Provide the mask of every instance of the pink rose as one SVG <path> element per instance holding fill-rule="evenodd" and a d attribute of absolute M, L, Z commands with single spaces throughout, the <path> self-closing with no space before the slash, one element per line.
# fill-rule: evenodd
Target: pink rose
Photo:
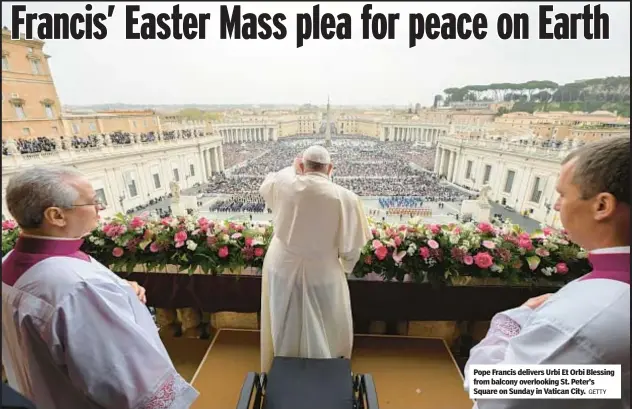
<path fill-rule="evenodd" d="M 185 242 L 183 241 L 176 241 L 175 246 L 175 248 L 180 248 L 184 246 L 185 244 Z"/>
<path fill-rule="evenodd" d="M 253 240 L 252 238 L 245 238 L 245 246 L 250 247 L 252 246 Z"/>
<path fill-rule="evenodd" d="M 492 266 L 493 264 L 493 259 L 491 255 L 487 252 L 480 252 L 474 256 L 474 262 L 479 268 L 486 269 Z"/>
<path fill-rule="evenodd" d="M 457 235 L 461 233 L 461 231 L 460 227 L 456 226 L 458 227 L 455 227 L 452 231 L 453 233 Z"/>
<path fill-rule="evenodd" d="M 398 236 L 394 238 L 394 242 L 396 246 L 399 246 L 400 245 L 402 241 L 400 237 Z"/>
<path fill-rule="evenodd" d="M 428 240 L 428 246 L 432 249 L 438 249 L 439 247 L 439 243 L 437 241 L 430 239 L 432 240 Z"/>
<path fill-rule="evenodd" d="M 170 217 L 166 217 L 161 220 L 161 224 L 164 226 L 169 226 L 171 224 L 172 220 L 172 218 Z"/>
<path fill-rule="evenodd" d="M 494 229 L 492 225 L 490 223 L 486 222 L 480 222 L 477 227 L 480 231 L 484 233 L 490 233 L 494 231 Z"/>
<path fill-rule="evenodd" d="M 552 235 L 553 231 L 554 230 L 549 227 L 544 227 L 543 230 L 543 234 L 546 236 Z"/>
<path fill-rule="evenodd" d="M 538 248 L 535 250 L 535 254 L 541 257 L 547 257 L 550 255 L 549 251 L 544 248 Z"/>
<path fill-rule="evenodd" d="M 531 236 L 527 232 L 523 232 L 519 234 L 519 238 L 523 240 L 531 240 Z"/>
<path fill-rule="evenodd" d="M 372 243 L 372 248 L 375 250 L 381 247 L 383 247 L 383 244 L 378 240 L 373 240 Z"/>
<path fill-rule="evenodd" d="M 156 242 L 152 242 L 150 245 L 150 252 L 155 253 L 159 251 L 160 249 L 157 243 Z"/>
<path fill-rule="evenodd" d="M 137 216 L 136 216 L 131 220 L 130 225 L 131 227 L 135 229 L 138 228 L 142 228 L 145 224 L 144 220 Z"/>
<path fill-rule="evenodd" d="M 482 243 L 483 247 L 487 248 L 488 249 L 493 249 L 495 248 L 495 244 L 492 241 L 488 240 L 484 240 Z"/>
<path fill-rule="evenodd" d="M 179 242 L 184 242 L 187 240 L 188 236 L 186 232 L 181 230 L 182 231 L 178 231 L 174 236 L 174 241 Z"/>
<path fill-rule="evenodd" d="M 198 219 L 198 225 L 201 226 L 205 226 L 209 224 L 209 220 L 204 217 Z"/>
<path fill-rule="evenodd" d="M 6 220 L 2 222 L 2 230 L 9 230 L 13 229 L 17 227 L 17 223 L 13 220 Z"/>
<path fill-rule="evenodd" d="M 561 262 L 556 264 L 556 272 L 561 275 L 563 275 L 567 274 L 569 270 L 567 264 L 563 262 Z"/>
<path fill-rule="evenodd" d="M 115 247 L 112 251 L 112 255 L 115 257 L 119 258 L 120 257 L 124 254 L 124 250 L 123 249 L 119 247 Z"/>
<path fill-rule="evenodd" d="M 262 257 L 264 254 L 264 249 L 262 248 L 256 248 L 254 251 L 254 255 L 257 257 Z"/>
<path fill-rule="evenodd" d="M 376 229 L 372 228 L 374 229 L 371 229 L 371 230 L 373 237 L 378 237 L 378 233 Z"/>
<path fill-rule="evenodd" d="M 388 253 L 388 249 L 387 248 L 382 246 L 376 249 L 375 252 L 376 257 L 380 260 L 384 260 L 386 257 Z"/>
<path fill-rule="evenodd" d="M 468 265 L 472 265 L 474 262 L 474 258 L 470 255 L 465 255 L 463 258 L 463 260 L 464 264 Z"/>
<path fill-rule="evenodd" d="M 225 258 L 228 256 L 229 252 L 228 247 L 226 246 L 222 246 L 218 251 L 218 256 L 221 258 Z"/>
<path fill-rule="evenodd" d="M 524 249 L 526 250 L 530 250 L 533 248 L 532 241 L 529 239 L 525 239 L 521 238 L 518 243 L 519 247 Z"/>
<path fill-rule="evenodd" d="M 425 259 L 429 258 L 430 254 L 430 251 L 428 247 L 421 247 L 419 250 L 419 255 L 424 259 Z"/>
<path fill-rule="evenodd" d="M 430 231 L 434 234 L 439 234 L 441 231 L 441 227 L 439 225 L 435 224 L 431 224 L 429 227 Z"/>

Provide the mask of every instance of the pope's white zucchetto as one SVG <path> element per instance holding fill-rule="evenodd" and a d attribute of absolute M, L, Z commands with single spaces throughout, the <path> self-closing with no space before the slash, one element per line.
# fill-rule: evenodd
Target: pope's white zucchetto
<path fill-rule="evenodd" d="M 325 165 L 329 165 L 331 162 L 331 158 L 329 153 L 327 149 L 320 145 L 313 145 L 305 150 L 302 156 L 303 160 Z"/>

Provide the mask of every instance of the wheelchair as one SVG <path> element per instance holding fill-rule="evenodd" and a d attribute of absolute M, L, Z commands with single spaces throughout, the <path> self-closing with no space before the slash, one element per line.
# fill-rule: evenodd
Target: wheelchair
<path fill-rule="evenodd" d="M 275 357 L 268 373 L 248 372 L 242 387 L 236 409 L 379 409 L 374 381 L 370 374 L 352 374 L 350 360 L 341 358 L 329 359 L 315 359 L 280 357 Z"/>

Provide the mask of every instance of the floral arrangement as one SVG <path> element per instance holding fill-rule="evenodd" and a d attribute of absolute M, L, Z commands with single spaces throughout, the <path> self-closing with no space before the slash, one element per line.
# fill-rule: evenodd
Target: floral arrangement
<path fill-rule="evenodd" d="M 406 276 L 416 282 L 444 283 L 459 277 L 497 278 L 511 283 L 532 282 L 542 279 L 560 282 L 568 282 L 591 271 L 586 252 L 568 239 L 566 232 L 547 228 L 530 235 L 514 224 L 466 223 L 442 225 L 421 223 L 419 219 L 412 219 L 409 224 L 391 225 L 369 219 L 373 238 L 361 250 L 361 257 L 352 274 L 360 278 L 375 273 L 387 280 L 405 281 Z M 248 267 L 261 268 L 273 231 L 271 225 L 210 220 L 193 216 L 158 218 L 119 215 L 103 223 L 86 238 L 83 250 L 114 270 L 131 272 L 139 265 L 144 265 L 147 271 L 162 271 L 169 265 L 176 265 L 182 271 L 220 274 L 227 270 L 236 271 Z M 5 255 L 14 245 L 20 231 L 13 220 L 4 220 L 2 227 L 2 250 Z"/>
<path fill-rule="evenodd" d="M 361 259 L 354 272 L 358 277 L 373 272 L 382 275 L 386 280 L 395 279 L 402 281 L 407 273 L 414 281 L 444 282 L 453 277 L 497 278 L 511 283 L 532 282 L 542 279 L 547 281 L 568 282 L 589 272 L 591 267 L 587 259 L 587 253 L 568 239 L 566 232 L 546 227 L 530 235 L 517 225 L 507 223 L 495 226 L 490 223 L 468 223 L 441 225 L 421 223 L 413 218 L 409 224 L 396 227 L 381 223 L 372 223 L 373 239 L 362 248 Z"/>

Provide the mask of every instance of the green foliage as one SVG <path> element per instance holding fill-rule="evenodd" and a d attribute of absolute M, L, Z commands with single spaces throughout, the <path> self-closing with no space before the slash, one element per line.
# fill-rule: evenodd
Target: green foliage
<path fill-rule="evenodd" d="M 536 80 L 523 83 L 496 83 L 484 85 L 469 85 L 462 87 L 453 87 L 443 90 L 445 103 L 468 101 L 483 101 L 493 96 L 496 101 L 516 101 L 512 111 L 522 111 L 527 112 L 556 110 L 594 112 L 598 110 L 615 111 L 621 116 L 630 117 L 630 76 L 627 77 L 612 77 L 589 79 L 561 85 L 549 80 Z"/>

